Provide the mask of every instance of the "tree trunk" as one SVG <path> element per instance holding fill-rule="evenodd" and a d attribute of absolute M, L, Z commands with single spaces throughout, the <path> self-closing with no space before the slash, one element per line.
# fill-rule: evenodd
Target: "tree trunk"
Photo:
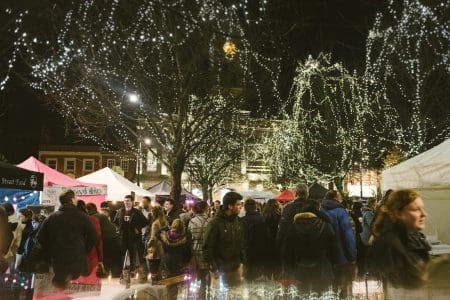
<path fill-rule="evenodd" d="M 208 190 L 209 194 L 209 198 L 211 202 L 211 204 L 212 206 L 214 201 L 213 196 L 213 189 L 212 188 Z"/>
<path fill-rule="evenodd" d="M 207 201 L 209 197 L 209 192 L 208 185 L 206 184 L 202 184 L 202 189 L 203 201 Z"/>
<path fill-rule="evenodd" d="M 343 194 L 343 186 L 342 181 L 343 183 L 343 178 L 339 177 L 335 177 L 334 176 L 333 181 L 337 189 L 342 196 Z"/>
<path fill-rule="evenodd" d="M 171 168 L 171 182 L 172 186 L 171 193 L 171 197 L 173 198 L 176 207 L 180 208 L 182 207 L 181 198 L 182 187 L 181 182 L 182 174 L 184 167 L 183 163 L 181 162 L 175 162 Z"/>

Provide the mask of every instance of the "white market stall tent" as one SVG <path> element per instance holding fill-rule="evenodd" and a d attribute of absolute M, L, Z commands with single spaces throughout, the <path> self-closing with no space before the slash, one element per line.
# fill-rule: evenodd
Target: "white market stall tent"
<path fill-rule="evenodd" d="M 137 200 L 142 197 L 147 196 L 154 199 L 155 195 L 152 193 L 138 186 L 124 177 L 115 172 L 111 168 L 106 167 L 97 171 L 81 177 L 77 179 L 86 182 L 100 184 L 107 184 L 107 191 L 106 200 L 117 201 L 123 200 L 124 196 L 131 194 L 131 191 L 135 193 Z"/>
<path fill-rule="evenodd" d="M 268 191 L 263 191 L 250 190 L 246 191 L 238 192 L 245 198 L 251 198 L 257 201 L 265 203 L 266 202 L 270 199 L 276 198 L 275 197 L 275 196 L 272 192 Z"/>
<path fill-rule="evenodd" d="M 425 206 L 428 216 L 426 235 L 432 235 L 437 234 L 437 238 L 443 242 L 450 243 L 450 224 L 449 220 L 450 216 L 450 138 L 442 143 L 412 158 L 382 172 L 382 190 L 411 188 L 419 192 L 424 200 Z"/>

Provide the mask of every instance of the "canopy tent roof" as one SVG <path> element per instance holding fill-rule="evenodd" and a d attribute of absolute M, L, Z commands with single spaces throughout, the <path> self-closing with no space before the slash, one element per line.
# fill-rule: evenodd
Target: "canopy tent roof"
<path fill-rule="evenodd" d="M 326 192 L 327 194 L 328 189 L 327 189 L 321 185 L 316 182 L 309 186 L 309 199 L 320 200 L 322 200 L 325 196 Z"/>
<path fill-rule="evenodd" d="M 148 188 L 147 190 L 155 195 L 166 196 L 170 195 L 170 193 L 172 188 L 170 183 L 165 180 L 164 180 L 159 183 L 153 186 Z M 183 187 L 181 194 L 181 195 L 191 197 L 189 198 L 194 198 L 198 199 L 199 198 L 185 190 Z"/>
<path fill-rule="evenodd" d="M 30 157 L 21 163 L 16 166 L 29 170 L 44 173 L 44 178 L 43 180 L 44 186 L 51 186 L 56 185 L 66 187 L 87 187 L 92 186 L 99 187 L 100 185 L 80 181 L 76 179 L 70 177 L 51 168 L 45 164 L 41 162 L 31 155 Z"/>
<path fill-rule="evenodd" d="M 389 189 L 410 188 L 418 189 L 419 188 L 427 188 L 450 187 L 450 138 L 442 143 L 412 158 L 401 163 L 382 172 L 382 189 L 385 190 Z"/>
<path fill-rule="evenodd" d="M 295 196 L 293 192 L 287 189 L 286 189 L 277 196 L 276 195 L 275 199 L 281 202 L 289 202 L 293 200 L 294 200 Z"/>
<path fill-rule="evenodd" d="M 14 189 L 25 190 L 35 190 L 42 191 L 43 189 L 44 174 L 40 172 L 31 171 L 26 169 L 15 166 L 4 162 L 0 162 L 0 188 Z"/>
<path fill-rule="evenodd" d="M 134 192 L 136 196 L 141 197 L 147 196 L 153 198 L 155 197 L 155 194 L 144 189 L 138 186 L 109 168 L 106 167 L 97 171 L 81 177 L 77 179 L 82 181 L 87 182 L 98 184 L 103 184 L 107 185 L 107 191 L 106 200 L 123 200 L 124 196 L 130 194 Z"/>
<path fill-rule="evenodd" d="M 272 199 L 276 196 L 271 192 L 265 191 L 258 191 L 251 190 L 247 191 L 244 191 L 239 193 L 244 197 L 249 197 L 253 199 L 262 199 L 267 200 Z"/>

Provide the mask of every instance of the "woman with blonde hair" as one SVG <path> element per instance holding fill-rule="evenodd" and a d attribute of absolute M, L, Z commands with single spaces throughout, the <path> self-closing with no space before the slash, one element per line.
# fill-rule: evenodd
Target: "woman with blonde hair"
<path fill-rule="evenodd" d="M 149 271 L 150 271 L 152 279 L 153 280 L 157 279 L 162 255 L 163 255 L 163 248 L 161 242 L 157 237 L 158 232 L 163 228 L 169 225 L 163 209 L 161 206 L 153 206 L 151 209 L 151 213 L 154 221 L 151 226 L 150 237 L 147 246 L 146 257 Z"/>
<path fill-rule="evenodd" d="M 409 189 L 404 189 L 391 192 L 385 204 L 386 211 L 382 215 L 384 219 L 379 231 L 375 232 L 376 237 L 371 252 L 369 266 L 372 273 L 386 280 L 395 287 L 411 288 L 415 288 L 420 286 L 426 282 L 428 277 L 427 266 L 429 259 L 428 251 L 431 249 L 424 236 L 421 232 L 425 227 L 426 214 L 423 201 L 420 196 L 416 191 Z"/>

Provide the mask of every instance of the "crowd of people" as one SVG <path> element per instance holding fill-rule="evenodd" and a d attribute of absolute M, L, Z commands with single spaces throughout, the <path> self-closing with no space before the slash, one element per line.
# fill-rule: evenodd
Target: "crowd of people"
<path fill-rule="evenodd" d="M 350 286 L 356 276 L 370 274 L 397 286 L 416 287 L 426 282 L 429 245 L 420 231 L 424 229 L 426 215 L 423 202 L 419 194 L 412 190 L 388 191 L 377 206 L 376 199 L 369 199 L 366 206 L 347 205 L 338 191 L 329 190 L 323 199 L 310 199 L 307 184 L 298 184 L 295 189 L 295 200 L 283 206 L 274 198 L 262 204 L 252 199 L 245 199 L 237 192 L 227 192 L 221 202 L 215 200 L 210 206 L 204 200 L 180 210 L 170 198 L 162 204 L 145 196 L 139 207 L 131 194 L 123 198 L 123 207 L 113 212 L 106 201 L 98 210 L 96 205 L 77 200 L 74 191 L 68 190 L 59 195 L 60 208 L 48 216 L 44 213 L 35 214 L 27 208 L 19 210 L 19 220 L 15 216 L 14 207 L 8 202 L 0 207 L 0 273 L 15 269 L 25 272 L 48 272 L 50 266 L 54 273 L 53 285 L 64 289 L 69 282 L 94 273 L 98 276 L 122 276 L 124 269 L 144 282 L 154 282 L 188 272 L 200 282 L 200 298 L 205 297 L 206 288 L 215 279 L 230 287 L 237 286 L 244 280 L 249 282 L 264 278 L 270 280 L 288 280 L 304 291 L 322 292 L 333 287 L 345 298 L 351 291 Z"/>

